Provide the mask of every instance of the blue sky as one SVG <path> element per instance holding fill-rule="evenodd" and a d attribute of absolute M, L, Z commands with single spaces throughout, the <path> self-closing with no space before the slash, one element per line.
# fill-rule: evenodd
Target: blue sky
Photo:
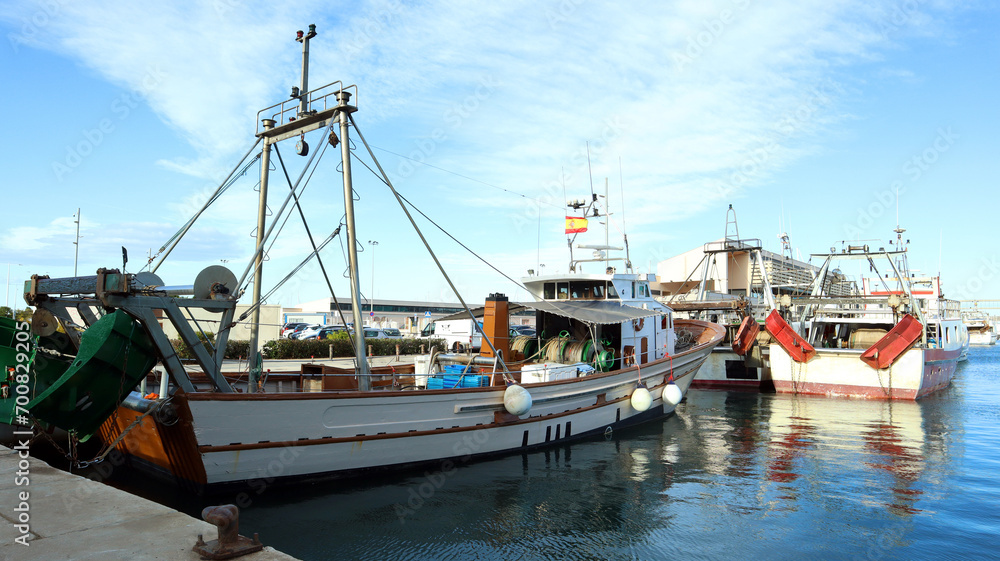
<path fill-rule="evenodd" d="M 0 268 L 11 263 L 13 301 L 21 279 L 33 273 L 70 277 L 73 269 L 74 212 L 82 207 L 79 274 L 120 265 L 120 245 L 128 247 L 133 272 L 177 230 L 252 144 L 258 110 L 284 100 L 298 80 L 301 52 L 294 33 L 314 22 L 319 34 L 311 43 L 311 87 L 339 80 L 359 86 L 357 124 L 402 194 L 483 257 L 514 278 L 544 262 L 546 272 L 565 270 L 568 259 L 563 231 L 564 200 L 590 195 L 586 150 L 589 141 L 593 182 L 599 193 L 608 177 L 613 211 L 612 242 L 625 223 L 634 264 L 640 269 L 724 235 L 727 204 L 735 205 L 741 236 L 759 238 L 775 252 L 783 229 L 804 257 L 846 239 L 889 240 L 898 217 L 912 243 L 910 264 L 924 273 L 942 272 L 946 294 L 957 299 L 1000 296 L 1000 257 L 996 248 L 1000 59 L 1000 9 L 990 2 L 887 1 L 760 2 L 741 0 L 612 3 L 581 0 L 550 2 L 300 2 L 294 7 L 228 0 L 147 6 L 111 1 L 97 5 L 45 0 L 0 2 L 0 24 L 7 131 L 2 140 L 5 220 L 0 225 Z M 385 187 L 358 165 L 354 168 L 360 241 L 376 240 L 374 295 L 379 298 L 455 301 Z M 256 169 L 236 183 L 157 272 L 169 284 L 189 284 L 206 265 L 224 264 L 240 275 L 253 248 Z M 430 241 L 467 299 L 476 303 L 492 291 L 523 299 L 527 295 L 422 222 Z M 329 235 L 343 214 L 342 187 L 330 152 L 306 191 L 306 213 L 315 234 Z M 265 292 L 304 257 L 308 244 L 295 217 L 268 255 Z M 287 306 L 329 295 L 313 266 L 268 301 Z M 343 249 L 337 241 L 322 253 L 339 296 L 348 296 Z M 372 252 L 366 243 L 360 257 L 363 293 L 372 293 Z M 304 162 L 288 143 L 280 148 L 294 179 Z M 287 187 L 273 174 L 271 207 L 276 210 Z M 593 222 L 584 243 L 603 242 L 601 227 Z"/>

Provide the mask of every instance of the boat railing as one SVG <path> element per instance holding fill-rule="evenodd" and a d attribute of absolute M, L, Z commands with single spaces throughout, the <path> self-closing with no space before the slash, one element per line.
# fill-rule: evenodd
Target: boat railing
<path fill-rule="evenodd" d="M 758 250 L 762 248 L 762 243 L 760 239 L 740 239 L 734 240 L 730 239 L 722 241 L 711 242 L 704 244 L 703 253 L 717 253 L 741 251 L 747 251 Z"/>
<path fill-rule="evenodd" d="M 821 317 L 851 319 L 869 320 L 878 321 L 892 321 L 897 314 L 891 309 L 887 308 L 866 309 L 834 306 L 835 307 L 826 307 L 817 309 L 813 312 L 815 317 Z"/>
<path fill-rule="evenodd" d="M 339 92 L 353 89 L 353 105 L 357 107 L 357 85 L 344 86 L 342 81 L 338 80 L 288 99 L 282 102 L 268 107 L 258 112 L 256 132 L 259 136 L 263 131 L 263 119 L 267 118 L 275 121 L 276 128 L 300 118 L 300 107 L 303 96 L 305 97 L 309 113 L 322 112 L 336 107 L 339 103 L 336 97 Z"/>

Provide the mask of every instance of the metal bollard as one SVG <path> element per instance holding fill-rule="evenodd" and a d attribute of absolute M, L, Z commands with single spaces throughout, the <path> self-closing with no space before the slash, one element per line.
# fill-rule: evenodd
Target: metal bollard
<path fill-rule="evenodd" d="M 237 557 L 262 550 L 264 545 L 260 542 L 257 532 L 252 540 L 238 534 L 238 524 L 239 510 L 235 505 L 230 504 L 218 506 L 206 507 L 202 512 L 202 518 L 218 527 L 218 539 L 206 543 L 203 539 L 203 535 L 199 534 L 198 539 L 192 550 L 207 559 L 218 560 Z"/>

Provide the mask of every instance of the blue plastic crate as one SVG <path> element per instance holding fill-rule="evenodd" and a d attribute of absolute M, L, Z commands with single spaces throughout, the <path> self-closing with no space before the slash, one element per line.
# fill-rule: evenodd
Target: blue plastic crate
<path fill-rule="evenodd" d="M 483 375 L 467 375 L 462 378 L 462 386 L 460 386 L 464 388 L 475 387 L 484 387 L 489 385 L 489 376 Z"/>
<path fill-rule="evenodd" d="M 463 376 L 459 375 L 445 375 L 429 376 L 427 380 L 427 389 L 447 389 L 460 388 L 483 387 L 489 386 L 490 377 L 487 375 L 479 375 L 467 374 Z"/>

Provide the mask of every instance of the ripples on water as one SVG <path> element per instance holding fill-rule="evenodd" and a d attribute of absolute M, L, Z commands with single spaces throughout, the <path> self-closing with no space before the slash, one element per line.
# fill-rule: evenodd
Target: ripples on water
<path fill-rule="evenodd" d="M 303 560 L 336 559 L 687 559 L 980 559 L 1000 556 L 1000 492 L 996 481 L 1000 468 L 998 396 L 1000 385 L 1000 348 L 974 348 L 969 361 L 960 365 L 952 387 L 913 404 L 783 395 L 692 390 L 674 417 L 603 439 L 580 442 L 546 451 L 465 465 L 448 471 L 395 474 L 377 479 L 267 490 L 241 511 L 241 534 L 259 532 L 264 542 Z M 195 514 L 203 505 L 180 505 Z"/>

